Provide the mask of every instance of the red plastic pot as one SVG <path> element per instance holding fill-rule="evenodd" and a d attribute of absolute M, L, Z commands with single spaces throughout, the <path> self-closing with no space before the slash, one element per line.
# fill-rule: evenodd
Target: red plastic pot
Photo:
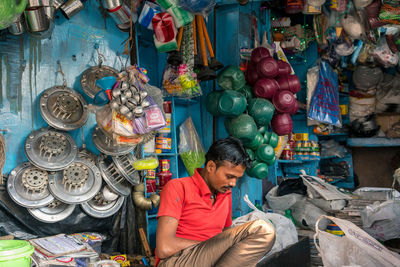
<path fill-rule="evenodd" d="M 290 64 L 281 60 L 279 60 L 277 61 L 278 65 L 279 71 L 278 75 L 280 76 L 285 75 L 290 75 L 291 71 L 291 67 Z"/>
<path fill-rule="evenodd" d="M 294 105 L 292 107 L 291 111 L 288 113 L 292 115 L 296 114 L 299 108 L 299 104 L 297 100 L 295 100 Z"/>
<path fill-rule="evenodd" d="M 276 114 L 273 118 L 271 122 L 271 125 L 274 132 L 280 136 L 290 134 L 293 130 L 293 122 L 291 118 L 290 114 L 286 113 L 281 113 L 283 114 Z"/>
<path fill-rule="evenodd" d="M 277 76 L 279 72 L 279 67 L 277 61 L 270 57 L 271 58 L 265 58 L 261 60 L 261 61 L 257 63 L 257 71 L 259 76 L 267 78 L 273 78 Z"/>
<path fill-rule="evenodd" d="M 253 89 L 256 96 L 262 98 L 268 99 L 272 99 L 273 97 L 279 89 L 279 86 L 276 80 L 267 78 L 260 78 L 255 84 Z"/>
<path fill-rule="evenodd" d="M 301 85 L 298 76 L 294 75 L 284 75 L 276 78 L 277 81 L 279 85 L 279 89 L 285 91 L 290 91 L 294 94 L 300 91 L 301 89 Z"/>
<path fill-rule="evenodd" d="M 248 84 L 253 85 L 255 84 L 260 77 L 259 76 L 257 70 L 257 66 L 254 64 L 249 64 L 247 69 L 245 77 Z"/>
<path fill-rule="evenodd" d="M 251 61 L 255 64 L 256 64 L 262 60 L 262 59 L 271 57 L 271 56 L 268 49 L 263 47 L 258 47 L 254 49 L 251 54 Z"/>
<path fill-rule="evenodd" d="M 294 106 L 296 101 L 293 94 L 289 91 L 278 91 L 274 96 L 272 101 L 277 111 L 281 113 L 288 113 L 292 112 Z"/>

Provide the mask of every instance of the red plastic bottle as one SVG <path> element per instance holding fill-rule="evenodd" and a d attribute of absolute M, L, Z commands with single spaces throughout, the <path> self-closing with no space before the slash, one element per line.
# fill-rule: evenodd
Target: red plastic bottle
<path fill-rule="evenodd" d="M 160 161 L 159 159 L 160 166 L 160 170 L 162 170 L 158 173 L 157 174 L 159 181 L 159 188 L 158 188 L 161 192 L 162 188 L 167 184 L 168 180 L 169 182 L 172 178 L 172 174 L 170 171 L 170 160 L 166 159 L 161 159 Z"/>

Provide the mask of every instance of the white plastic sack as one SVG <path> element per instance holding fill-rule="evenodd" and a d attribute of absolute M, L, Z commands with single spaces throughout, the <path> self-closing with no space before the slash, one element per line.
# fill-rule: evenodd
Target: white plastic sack
<path fill-rule="evenodd" d="M 294 205 L 291 207 L 292 215 L 297 225 L 303 228 L 304 229 L 311 229 L 315 231 L 315 224 L 319 218 L 323 215 L 326 215 L 327 213 L 310 202 L 305 199 L 303 200 L 298 202 Z M 329 224 L 329 220 L 321 220 L 320 225 L 321 229 L 326 229 L 327 225 Z"/>
<path fill-rule="evenodd" d="M 353 266 L 358 265 L 365 267 L 391 267 L 400 266 L 400 257 L 386 248 L 376 240 L 358 227 L 349 221 L 329 216 L 321 216 L 315 225 L 316 233 L 314 236 L 314 243 L 322 258 L 323 263 L 325 267 Z M 345 235 L 343 236 L 337 236 L 320 230 L 318 225 L 321 219 L 329 219 L 339 226 Z M 317 243 L 317 237 L 320 242 Z"/>
<path fill-rule="evenodd" d="M 380 241 L 384 241 L 400 237 L 400 203 L 390 200 L 382 203 L 376 202 L 372 205 L 368 206 L 361 212 L 361 216 L 363 223 L 363 229 L 372 236 Z"/>
<path fill-rule="evenodd" d="M 297 202 L 302 200 L 305 199 L 305 196 L 298 194 L 294 193 L 285 195 L 283 196 L 277 196 L 278 186 L 276 186 L 270 190 L 266 195 L 265 197 L 267 201 L 269 207 L 274 210 L 281 210 L 283 211 L 288 209 Z"/>
<path fill-rule="evenodd" d="M 272 248 L 264 257 L 266 257 L 274 253 L 282 250 L 288 246 L 298 242 L 298 238 L 296 229 L 292 221 L 285 217 L 279 214 L 273 213 L 266 213 L 259 210 L 253 205 L 246 194 L 244 197 L 244 200 L 253 211 L 243 216 L 236 218 L 232 223 L 232 227 L 237 226 L 255 220 L 260 219 L 272 224 L 275 230 L 275 242 Z"/>
<path fill-rule="evenodd" d="M 346 201 L 344 200 L 330 200 L 330 201 L 320 198 L 308 198 L 307 200 L 310 202 L 323 210 L 328 212 L 342 210 L 346 205 Z"/>

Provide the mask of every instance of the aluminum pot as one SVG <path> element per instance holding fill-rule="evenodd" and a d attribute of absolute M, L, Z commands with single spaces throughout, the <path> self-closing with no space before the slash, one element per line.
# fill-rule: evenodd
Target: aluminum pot
<path fill-rule="evenodd" d="M 19 14 L 21 15 L 17 16 L 13 23 L 8 27 L 9 32 L 14 35 L 20 35 L 24 33 L 26 29 L 26 27 L 23 14 Z"/>
<path fill-rule="evenodd" d="M 125 25 L 129 23 L 130 21 L 131 16 L 129 8 L 125 5 L 121 5 L 116 8 L 107 10 L 109 14 L 118 26 L 119 25 Z"/>
<path fill-rule="evenodd" d="M 52 7 L 53 7 L 57 10 L 63 5 L 65 1 L 63 0 L 53 0 L 52 3 Z"/>
<path fill-rule="evenodd" d="M 123 4 L 122 0 L 102 0 L 103 6 L 104 8 L 109 9 L 114 9 Z"/>
<path fill-rule="evenodd" d="M 49 19 L 46 15 L 44 7 L 41 7 L 37 8 L 32 8 L 24 10 L 27 27 L 30 32 L 40 32 L 45 31 L 49 29 L 50 23 Z"/>
<path fill-rule="evenodd" d="M 73 16 L 75 15 L 83 9 L 84 9 L 84 7 L 83 3 L 79 0 L 69 0 L 62 5 L 61 5 L 60 9 L 66 18 L 69 19 Z"/>

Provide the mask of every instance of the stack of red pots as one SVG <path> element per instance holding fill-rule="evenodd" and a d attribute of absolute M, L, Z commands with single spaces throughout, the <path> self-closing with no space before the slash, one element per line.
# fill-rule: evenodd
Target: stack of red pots
<path fill-rule="evenodd" d="M 259 47 L 254 49 L 251 55 L 251 62 L 248 66 L 246 73 L 246 77 L 247 83 L 253 86 L 253 90 L 255 95 L 260 98 L 264 98 L 272 101 L 276 109 L 276 113 L 273 118 L 271 124 L 273 131 L 279 135 L 285 135 L 291 133 L 293 129 L 293 123 L 290 115 L 296 113 L 299 106 L 294 94 L 298 93 L 301 89 L 301 85 L 298 76 L 289 74 L 291 73 L 291 67 L 288 63 L 281 60 L 276 60 L 272 57 L 267 48 Z"/>

